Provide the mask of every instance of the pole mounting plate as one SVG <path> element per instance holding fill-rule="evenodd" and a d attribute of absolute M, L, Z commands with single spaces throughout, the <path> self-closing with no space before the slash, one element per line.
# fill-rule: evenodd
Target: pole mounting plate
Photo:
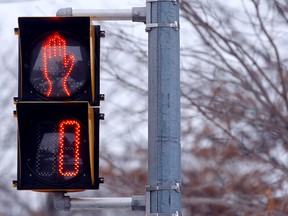
<path fill-rule="evenodd" d="M 174 4 L 178 4 L 178 0 L 146 0 L 146 3 L 160 2 L 172 2 Z"/>
<path fill-rule="evenodd" d="M 181 184 L 179 183 L 174 184 L 176 185 L 164 186 L 153 186 L 149 185 L 145 187 L 147 193 L 148 192 L 154 191 L 165 190 L 174 190 L 180 193 L 181 191 Z"/>
<path fill-rule="evenodd" d="M 181 216 L 181 215 L 178 211 L 175 213 L 147 213 L 146 216 Z"/>

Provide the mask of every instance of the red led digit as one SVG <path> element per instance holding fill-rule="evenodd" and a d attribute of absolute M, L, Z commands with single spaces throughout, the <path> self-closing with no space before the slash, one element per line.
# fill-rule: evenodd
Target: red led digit
<path fill-rule="evenodd" d="M 59 125 L 59 137 L 60 135 L 59 142 L 60 146 L 59 157 L 59 164 L 58 169 L 59 167 L 59 173 L 63 176 L 67 176 L 72 177 L 77 175 L 79 171 L 79 167 L 80 155 L 79 151 L 80 143 L 80 124 L 78 121 L 72 120 L 63 120 Z M 72 171 L 65 171 L 64 168 L 64 162 L 65 138 L 65 130 L 67 130 L 67 127 L 74 127 L 74 143 L 75 141 L 74 150 L 74 170 Z"/>
<path fill-rule="evenodd" d="M 47 37 L 45 41 L 42 46 L 43 48 L 43 65 L 44 69 L 43 74 L 48 83 L 48 88 L 45 94 L 49 98 L 51 94 L 53 89 L 53 84 L 56 81 L 51 78 L 51 73 L 56 71 L 51 71 L 50 72 L 51 68 L 49 68 L 49 62 L 51 62 L 55 64 L 59 59 L 60 58 L 64 58 L 63 59 L 62 63 L 65 70 L 62 78 L 62 87 L 64 91 L 67 96 L 70 96 L 70 92 L 67 86 L 67 82 L 70 75 L 74 67 L 75 63 L 75 58 L 74 54 L 68 55 L 66 51 L 66 42 L 65 38 L 61 37 L 56 31 L 55 33 Z"/>

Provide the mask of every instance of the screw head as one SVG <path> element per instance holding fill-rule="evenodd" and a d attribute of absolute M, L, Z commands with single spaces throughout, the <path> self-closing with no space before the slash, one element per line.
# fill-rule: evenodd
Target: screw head
<path fill-rule="evenodd" d="M 104 113 L 100 113 L 99 115 L 99 119 L 102 120 L 106 119 L 105 118 L 105 114 Z"/>
<path fill-rule="evenodd" d="M 105 38 L 106 34 L 105 31 L 101 31 L 100 33 L 100 37 Z"/>
<path fill-rule="evenodd" d="M 104 182 L 104 178 L 103 177 L 99 177 L 99 178 L 98 180 L 99 184 L 103 184 Z"/>

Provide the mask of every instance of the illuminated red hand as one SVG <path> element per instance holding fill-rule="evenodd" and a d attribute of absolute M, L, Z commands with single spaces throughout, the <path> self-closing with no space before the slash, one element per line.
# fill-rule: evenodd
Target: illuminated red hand
<path fill-rule="evenodd" d="M 61 58 L 62 62 L 62 67 L 64 68 L 64 72 L 63 77 L 62 86 L 67 96 L 71 96 L 67 86 L 67 82 L 70 75 L 74 67 L 75 62 L 75 58 L 74 54 L 68 55 L 66 51 L 66 40 L 62 37 L 57 33 L 57 32 L 47 38 L 43 45 L 43 52 L 44 78 L 47 80 L 48 84 L 48 88 L 46 92 L 46 96 L 48 97 L 51 95 L 53 87 L 53 81 L 56 82 L 54 81 L 56 80 L 51 80 L 50 74 L 54 72 L 54 73 L 58 71 L 50 71 L 51 67 L 49 69 L 49 63 L 57 64 Z M 58 69 L 53 68 L 52 70 L 56 70 Z"/>

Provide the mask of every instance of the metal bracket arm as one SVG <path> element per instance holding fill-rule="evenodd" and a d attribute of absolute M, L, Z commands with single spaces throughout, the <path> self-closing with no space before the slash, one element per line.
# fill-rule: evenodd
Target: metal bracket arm
<path fill-rule="evenodd" d="M 57 11 L 56 15 L 59 16 L 88 16 L 95 20 L 131 20 L 134 22 L 145 22 L 146 20 L 146 7 L 134 7 L 131 9 L 117 9 L 119 10 L 113 9 L 108 10 L 102 9 L 82 9 L 62 8 Z"/>
<path fill-rule="evenodd" d="M 145 211 L 145 205 L 146 197 L 144 196 L 121 197 L 111 197 L 83 198 L 72 198 L 69 196 L 65 196 L 65 192 L 55 192 L 54 195 L 54 204 L 56 209 L 59 210 L 69 211 L 74 210 L 84 210 L 107 209 L 129 209 L 135 211 Z"/>

